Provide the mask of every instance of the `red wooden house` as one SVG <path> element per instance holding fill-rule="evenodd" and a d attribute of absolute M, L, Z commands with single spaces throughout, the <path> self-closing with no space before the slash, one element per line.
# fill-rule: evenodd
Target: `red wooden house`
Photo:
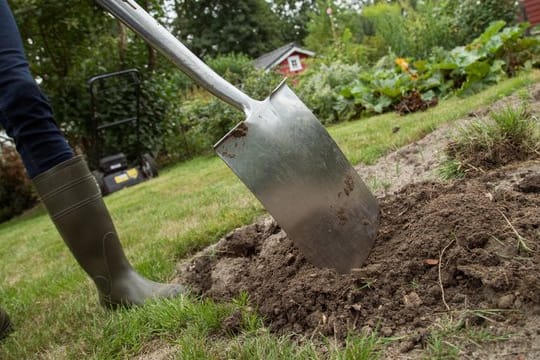
<path fill-rule="evenodd" d="M 290 43 L 263 55 L 254 60 L 254 67 L 268 71 L 273 69 L 284 76 L 291 77 L 305 70 L 307 67 L 306 59 L 315 56 L 314 52 L 304 49 L 294 43 Z"/>
<path fill-rule="evenodd" d="M 531 25 L 533 27 L 540 24 L 540 0 L 523 0 L 522 3 L 523 11 L 524 9 L 525 20 L 529 22 Z"/>

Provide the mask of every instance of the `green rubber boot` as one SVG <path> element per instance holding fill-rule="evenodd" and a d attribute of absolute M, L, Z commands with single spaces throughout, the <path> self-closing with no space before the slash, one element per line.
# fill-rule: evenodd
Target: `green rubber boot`
<path fill-rule="evenodd" d="M 174 297 L 184 292 L 184 287 L 176 284 L 163 284 L 151 281 L 138 274 L 129 263 L 124 253 L 109 213 L 104 203 L 98 186 L 82 157 L 76 156 L 35 177 L 33 182 L 52 220 L 65 242 L 80 265 L 94 281 L 99 293 L 101 303 L 107 307 L 140 305 L 150 298 Z"/>
<path fill-rule="evenodd" d="M 1 308 L 0 309 L 0 341 L 7 337 L 12 331 L 13 330 L 11 322 L 7 313 Z"/>

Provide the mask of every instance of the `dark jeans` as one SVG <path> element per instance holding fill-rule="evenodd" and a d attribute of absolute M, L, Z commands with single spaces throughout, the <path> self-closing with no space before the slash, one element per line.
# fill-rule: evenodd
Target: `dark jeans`
<path fill-rule="evenodd" d="M 73 152 L 54 120 L 51 107 L 47 99 L 42 93 L 31 74 L 25 55 L 20 35 L 13 16 L 6 0 L 0 0 L 0 122 L 9 136 L 15 140 L 16 146 L 30 178 L 32 178 L 58 164 L 73 157 Z"/>

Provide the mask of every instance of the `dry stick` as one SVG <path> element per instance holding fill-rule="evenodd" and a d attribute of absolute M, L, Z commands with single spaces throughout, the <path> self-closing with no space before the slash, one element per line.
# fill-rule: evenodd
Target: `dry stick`
<path fill-rule="evenodd" d="M 479 171 L 477 172 L 485 173 L 486 171 L 478 167 L 476 167 L 470 164 L 467 164 L 465 165 L 473 169 L 474 170 Z"/>
<path fill-rule="evenodd" d="M 523 236 L 521 236 L 509 220 L 501 210 L 497 209 L 499 212 L 503 217 L 509 226 L 517 237 L 518 245 L 518 249 L 519 251 L 520 246 L 525 250 L 529 252 L 530 252 L 534 251 L 527 245 L 526 240 Z"/>
<path fill-rule="evenodd" d="M 442 260 L 444 253 L 448 247 L 450 247 L 456 239 L 453 239 L 443 248 L 441 252 L 439 257 L 438 268 L 438 275 L 439 285 L 441 289 L 442 296 L 442 300 L 447 310 L 450 311 L 450 308 L 445 299 L 445 294 L 444 287 L 442 283 L 441 268 Z"/>

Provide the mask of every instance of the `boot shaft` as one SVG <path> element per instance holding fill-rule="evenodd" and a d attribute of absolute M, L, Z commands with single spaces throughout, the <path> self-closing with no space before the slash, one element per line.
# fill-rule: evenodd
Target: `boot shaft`
<path fill-rule="evenodd" d="M 13 330 L 11 322 L 9 317 L 7 313 L 1 308 L 0 309 L 0 341 L 8 336 L 12 331 Z"/>
<path fill-rule="evenodd" d="M 106 306 L 141 304 L 148 298 L 173 296 L 184 291 L 180 285 L 165 285 L 148 280 L 138 274 L 130 265 L 124 253 L 112 220 L 104 203 L 98 186 L 82 157 L 77 156 L 56 166 L 33 179 L 36 188 L 50 216 L 63 239 L 80 265 L 92 279 L 95 283 L 98 289 L 101 301 Z"/>
<path fill-rule="evenodd" d="M 79 264 L 95 282 L 101 296 L 108 296 L 112 290 L 112 279 L 119 275 L 133 271 L 124 253 L 120 243 L 112 220 L 102 198 L 99 188 L 85 161 L 79 155 L 39 175 L 33 179 L 34 184 L 41 199 L 59 233 Z"/>
<path fill-rule="evenodd" d="M 101 201 L 102 197 L 98 186 L 82 157 L 77 156 L 58 165 L 34 178 L 33 182 L 51 218 L 55 223 L 63 217 L 92 202 L 96 203 Z"/>

